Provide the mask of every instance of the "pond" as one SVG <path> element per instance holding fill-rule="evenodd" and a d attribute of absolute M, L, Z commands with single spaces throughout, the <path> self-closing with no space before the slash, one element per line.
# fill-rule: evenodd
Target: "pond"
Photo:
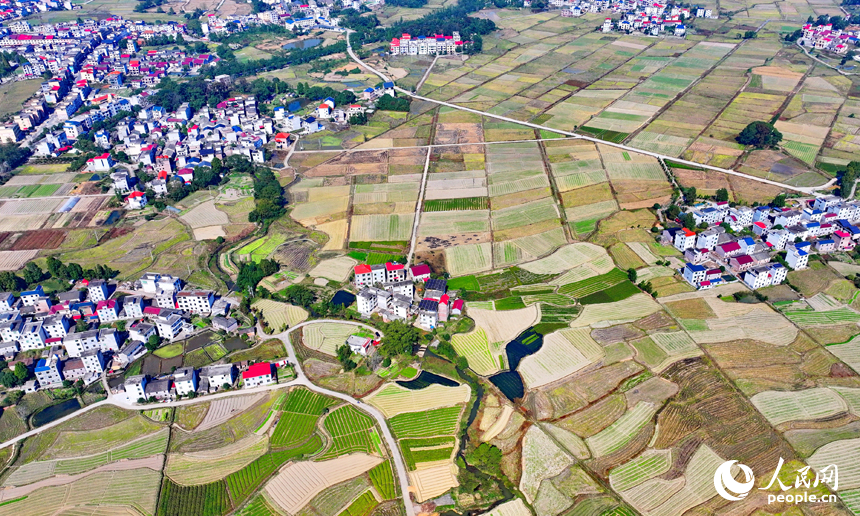
<path fill-rule="evenodd" d="M 432 384 L 439 384 L 448 387 L 458 387 L 460 383 L 445 377 L 432 373 L 423 370 L 415 379 L 408 381 L 398 381 L 395 383 L 412 390 L 417 390 L 425 388 Z"/>
<path fill-rule="evenodd" d="M 204 346 L 209 343 L 212 339 L 213 334 L 209 331 L 205 331 L 187 340 L 185 346 L 185 351 L 186 353 Z"/>
<path fill-rule="evenodd" d="M 529 328 L 515 339 L 506 345 L 506 352 L 510 369 L 490 377 L 490 381 L 499 388 L 506 397 L 512 401 L 523 397 L 525 392 L 524 385 L 521 375 L 516 370 L 522 359 L 536 352 L 542 347 L 543 341 L 543 336 L 532 329 L 534 328 Z"/>
<path fill-rule="evenodd" d="M 71 399 L 46 407 L 33 415 L 32 422 L 33 426 L 36 427 L 42 426 L 72 413 L 82 408 L 77 398 L 71 398 Z"/>
<path fill-rule="evenodd" d="M 358 82 L 350 81 L 343 83 L 345 87 L 354 89 L 361 88 L 362 88 L 363 84 Z"/>
<path fill-rule="evenodd" d="M 302 40 L 295 42 L 287 43 L 281 47 L 286 50 L 299 49 L 306 49 L 314 47 L 322 43 L 323 39 L 319 38 L 311 38 Z"/>
<path fill-rule="evenodd" d="M 243 349 L 247 349 L 248 345 L 242 339 L 238 337 L 231 337 L 233 338 L 226 339 L 223 343 L 224 347 L 230 352 Z"/>
<path fill-rule="evenodd" d="M 331 301 L 332 305 L 339 306 L 349 307 L 355 301 L 356 297 L 353 293 L 341 290 L 337 291 Z"/>

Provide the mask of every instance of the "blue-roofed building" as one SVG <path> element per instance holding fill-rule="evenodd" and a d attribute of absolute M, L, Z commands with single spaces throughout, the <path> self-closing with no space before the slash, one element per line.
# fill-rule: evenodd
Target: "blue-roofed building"
<path fill-rule="evenodd" d="M 786 262 L 793 270 L 798 270 L 806 268 L 808 264 L 809 253 L 805 250 L 796 247 L 793 249 L 789 249 L 786 256 Z"/>
<path fill-rule="evenodd" d="M 690 263 L 686 263 L 683 272 L 683 277 L 692 285 L 698 288 L 699 284 L 706 279 L 706 270 L 703 266 Z"/>
<path fill-rule="evenodd" d="M 383 94 L 385 95 L 389 95 L 393 97 L 397 95 L 396 94 L 394 82 L 384 82 L 383 85 Z"/>
<path fill-rule="evenodd" d="M 33 306 L 38 303 L 41 298 L 45 297 L 43 289 L 41 285 L 38 285 L 35 289 L 28 291 L 21 292 L 20 296 L 22 303 L 26 306 Z"/>
<path fill-rule="evenodd" d="M 57 354 L 53 354 L 48 358 L 39 360 L 34 370 L 36 378 L 42 388 L 50 388 L 61 387 L 63 382 L 63 377 L 61 369 L 62 364 Z"/>
<path fill-rule="evenodd" d="M 820 253 L 825 253 L 834 251 L 836 248 L 836 242 L 832 239 L 821 239 L 816 242 L 816 250 Z"/>

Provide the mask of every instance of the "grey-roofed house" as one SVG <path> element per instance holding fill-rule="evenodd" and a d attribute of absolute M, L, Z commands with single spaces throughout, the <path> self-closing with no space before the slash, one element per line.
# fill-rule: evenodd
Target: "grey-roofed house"
<path fill-rule="evenodd" d="M 172 396 L 172 387 L 170 379 L 160 379 L 158 380 L 153 380 L 147 383 L 144 390 L 146 395 L 145 398 L 148 400 L 153 397 L 158 400 L 170 399 Z"/>

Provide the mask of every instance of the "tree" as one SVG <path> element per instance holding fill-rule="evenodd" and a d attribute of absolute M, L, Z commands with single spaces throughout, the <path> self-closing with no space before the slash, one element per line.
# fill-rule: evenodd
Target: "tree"
<path fill-rule="evenodd" d="M 637 278 L 637 273 L 636 269 L 631 267 L 626 270 L 628 278 L 630 281 L 635 283 Z"/>
<path fill-rule="evenodd" d="M 116 326 L 117 331 L 121 332 L 125 332 L 126 330 L 126 321 L 122 320 L 121 321 L 117 321 Z"/>
<path fill-rule="evenodd" d="M 849 198 L 855 183 L 860 176 L 860 161 L 851 161 L 846 168 L 839 177 L 838 182 L 840 190 L 840 195 L 844 198 Z"/>
<path fill-rule="evenodd" d="M 0 384 L 7 388 L 11 388 L 20 385 L 20 382 L 18 378 L 13 372 L 6 369 L 0 373 Z"/>
<path fill-rule="evenodd" d="M 8 292 L 20 290 L 23 282 L 21 278 L 17 276 L 13 273 L 9 271 L 0 272 L 0 289 Z"/>
<path fill-rule="evenodd" d="M 315 296 L 312 290 L 303 285 L 292 285 L 285 290 L 283 295 L 289 303 L 301 306 L 307 308 L 311 306 L 315 301 Z"/>
<path fill-rule="evenodd" d="M 152 352 L 156 350 L 160 346 L 161 338 L 157 335 L 153 335 L 148 338 L 147 344 L 146 342 L 145 346 L 148 351 Z"/>
<path fill-rule="evenodd" d="M 369 122 L 366 114 L 362 112 L 355 114 L 351 116 L 348 121 L 350 125 L 365 125 Z"/>
<path fill-rule="evenodd" d="M 356 363 L 352 359 L 352 353 L 351 349 L 346 343 L 337 348 L 337 357 L 339 361 L 343 367 L 345 371 L 350 371 L 356 368 Z"/>
<path fill-rule="evenodd" d="M 31 261 L 27 263 L 24 269 L 22 274 L 24 281 L 28 284 L 33 284 L 37 283 L 43 279 L 44 273 L 41 269 L 36 263 Z"/>
<path fill-rule="evenodd" d="M 716 191 L 715 197 L 716 201 L 721 202 L 725 202 L 729 200 L 729 196 L 728 192 L 726 188 L 721 188 Z"/>
<path fill-rule="evenodd" d="M 79 333 L 85 331 L 89 328 L 89 324 L 84 319 L 80 319 L 76 321 L 75 326 L 75 331 Z"/>
<path fill-rule="evenodd" d="M 488 443 L 482 443 L 470 452 L 465 454 L 465 458 L 468 463 L 483 472 L 490 475 L 497 475 L 501 474 L 501 467 L 502 453 L 500 449 L 495 446 Z"/>
<path fill-rule="evenodd" d="M 745 31 L 743 35 L 743 39 L 756 39 L 758 35 L 756 31 L 754 30 L 747 30 L 749 31 Z"/>
<path fill-rule="evenodd" d="M 418 340 L 420 333 L 416 328 L 401 321 L 395 321 L 384 326 L 384 336 L 378 350 L 384 357 L 411 354 L 413 346 Z"/>
<path fill-rule="evenodd" d="M 736 141 L 741 144 L 754 146 L 757 148 L 765 148 L 777 145 L 782 139 L 782 134 L 770 123 L 759 121 L 748 124 L 740 134 L 736 137 Z"/>
<path fill-rule="evenodd" d="M 684 193 L 687 203 L 690 204 L 694 203 L 697 198 L 697 191 L 695 187 L 690 187 L 685 189 L 684 188 Z"/>
<path fill-rule="evenodd" d="M 27 367 L 22 362 L 18 362 L 15 366 L 14 373 L 17 378 L 23 383 L 29 377 L 30 373 Z"/>
<path fill-rule="evenodd" d="M 779 208 L 785 207 L 786 201 L 786 195 L 784 194 L 778 194 L 770 204 L 774 207 Z"/>
<path fill-rule="evenodd" d="M 17 390 L 15 391 L 10 391 L 7 395 L 4 402 L 7 406 L 17 404 L 23 397 L 25 393 L 21 390 Z"/>

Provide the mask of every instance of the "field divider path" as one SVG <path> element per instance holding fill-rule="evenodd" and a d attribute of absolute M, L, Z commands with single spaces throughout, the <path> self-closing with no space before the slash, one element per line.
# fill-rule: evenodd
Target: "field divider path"
<path fill-rule="evenodd" d="M 431 64 L 429 65 L 422 78 L 415 87 L 415 92 L 419 91 L 430 74 L 440 56 L 437 54 Z"/>
<path fill-rule="evenodd" d="M 760 178 L 752 175 L 666 155 L 596 138 L 519 120 L 503 116 L 421 96 L 395 85 L 395 90 L 418 100 L 434 103 L 451 108 L 533 128 L 584 140 L 599 144 L 645 155 L 660 159 L 668 159 L 674 162 L 731 175 L 766 184 L 787 190 L 808 194 L 812 194 L 816 191 L 831 186 L 835 179 L 818 187 L 799 187 Z M 347 37 L 348 46 L 346 51 L 353 60 L 379 77 L 386 82 L 392 82 L 387 76 L 366 64 L 354 53 Z"/>
<path fill-rule="evenodd" d="M 410 246 L 406 261 L 406 266 L 409 266 L 412 262 L 413 255 L 417 244 L 417 236 L 420 220 L 425 193 L 428 176 L 430 160 L 433 148 L 428 146 L 419 193 L 413 225 Z"/>

